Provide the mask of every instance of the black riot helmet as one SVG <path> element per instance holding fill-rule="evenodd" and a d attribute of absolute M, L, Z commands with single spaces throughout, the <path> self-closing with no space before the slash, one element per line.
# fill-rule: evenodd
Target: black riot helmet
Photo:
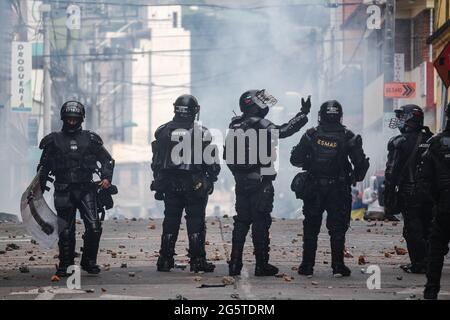
<path fill-rule="evenodd" d="M 343 114 L 343 110 L 342 106 L 338 101 L 334 100 L 330 100 L 325 102 L 320 106 L 318 117 L 319 124 L 341 124 L 342 122 Z"/>
<path fill-rule="evenodd" d="M 63 104 L 60 112 L 60 116 L 63 123 L 63 131 L 73 132 L 79 130 L 85 118 L 85 107 L 80 102 L 76 101 L 68 101 Z"/>
<path fill-rule="evenodd" d="M 400 107 L 399 109 L 395 110 L 395 118 L 391 119 L 389 126 L 392 129 L 396 129 L 398 128 L 401 132 L 421 130 L 424 125 L 424 112 L 420 107 L 416 105 L 411 104 L 409 105 L 405 105 Z"/>
<path fill-rule="evenodd" d="M 80 102 L 76 101 L 68 101 L 63 104 L 63 105 L 60 112 L 61 120 L 64 120 L 63 121 L 68 118 L 79 118 L 83 121 L 84 121 L 85 115 L 85 107 Z"/>
<path fill-rule="evenodd" d="M 273 106 L 279 101 L 271 95 L 267 93 L 265 89 L 261 90 L 249 90 L 243 93 L 240 98 L 239 101 L 240 110 L 247 116 L 258 116 L 263 118 L 269 113 L 269 108 Z"/>
<path fill-rule="evenodd" d="M 180 119 L 191 120 L 193 121 L 200 110 L 200 106 L 197 99 L 194 96 L 186 94 L 178 97 L 174 103 L 174 108 L 175 116 Z"/>

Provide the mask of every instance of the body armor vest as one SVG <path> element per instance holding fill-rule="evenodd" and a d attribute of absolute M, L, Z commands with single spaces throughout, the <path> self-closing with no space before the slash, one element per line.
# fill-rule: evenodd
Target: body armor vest
<path fill-rule="evenodd" d="M 90 133 L 87 131 L 81 131 L 74 134 L 67 134 L 63 132 L 58 132 L 54 134 L 55 153 L 53 160 L 52 170 L 55 175 L 57 182 L 68 183 L 80 183 L 89 182 L 92 180 L 92 176 L 98 169 L 96 161 L 96 157 L 91 151 L 91 142 Z"/>
<path fill-rule="evenodd" d="M 161 172 L 167 172 L 169 171 L 181 173 L 193 173 L 202 171 L 202 154 L 203 150 L 202 143 L 203 143 L 202 136 L 203 132 L 201 127 L 195 124 L 187 122 L 179 122 L 171 121 L 162 128 L 157 134 L 157 139 L 152 142 L 152 149 L 154 156 L 154 165 L 158 167 Z M 195 143 L 198 143 L 198 151 L 195 147 Z M 195 142 L 195 138 L 200 141 Z"/>
<path fill-rule="evenodd" d="M 346 132 L 344 128 L 338 131 L 326 131 L 320 126 L 318 126 L 311 136 L 312 151 L 309 170 L 307 171 L 315 177 L 330 178 L 338 178 L 351 171 L 351 166 L 348 160 L 346 149 Z"/>

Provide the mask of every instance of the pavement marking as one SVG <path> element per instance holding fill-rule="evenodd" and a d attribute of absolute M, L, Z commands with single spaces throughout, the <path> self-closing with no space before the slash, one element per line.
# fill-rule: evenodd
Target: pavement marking
<path fill-rule="evenodd" d="M 51 300 L 58 294 L 86 294 L 87 292 L 83 290 L 78 290 L 74 289 L 74 290 L 62 287 L 56 287 L 46 286 L 48 287 L 44 287 L 32 289 L 24 291 L 19 291 L 11 292 L 10 295 L 36 295 L 35 300 Z"/>

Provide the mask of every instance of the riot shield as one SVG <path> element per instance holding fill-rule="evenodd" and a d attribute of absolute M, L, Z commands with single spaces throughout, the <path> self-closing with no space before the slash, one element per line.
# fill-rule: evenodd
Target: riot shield
<path fill-rule="evenodd" d="M 65 222 L 64 220 L 58 218 L 56 214 L 50 209 L 43 196 L 39 181 L 39 174 L 34 177 L 34 178 L 29 186 L 23 194 L 21 200 L 21 214 L 23 222 L 28 232 L 32 237 L 35 240 L 41 245 L 49 249 L 56 247 L 58 240 L 59 230 L 64 228 Z"/>

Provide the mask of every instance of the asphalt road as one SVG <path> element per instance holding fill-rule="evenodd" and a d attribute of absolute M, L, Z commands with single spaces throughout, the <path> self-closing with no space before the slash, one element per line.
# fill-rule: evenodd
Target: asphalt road
<path fill-rule="evenodd" d="M 258 278 L 254 276 L 254 260 L 250 238 L 247 243 L 242 276 L 233 278 L 227 277 L 227 259 L 231 250 L 232 219 L 212 217 L 207 220 L 207 246 L 208 258 L 216 264 L 216 272 L 208 274 L 196 274 L 189 272 L 187 253 L 187 238 L 185 224 L 183 224 L 176 250 L 177 254 L 176 261 L 178 267 L 169 273 L 158 273 L 155 266 L 160 242 L 161 220 L 113 220 L 105 222 L 99 257 L 102 273 L 95 277 L 82 272 L 80 291 L 67 289 L 65 280 L 52 283 L 51 278 L 55 270 L 57 250 L 43 250 L 32 242 L 21 224 L 0 223 L 0 299 L 202 299 L 225 299 L 234 300 L 257 299 L 366 299 L 372 300 L 385 299 L 421 299 L 425 276 L 404 273 L 399 266 L 408 262 L 408 255 L 396 253 L 395 247 L 405 249 L 406 245 L 401 235 L 402 223 L 358 221 L 353 222 L 347 236 L 347 248 L 351 256 L 346 257 L 346 263 L 352 270 L 352 277 L 336 279 L 331 276 L 329 238 L 324 226 L 321 233 L 314 277 L 308 278 L 298 275 L 296 269 L 300 261 L 301 253 L 302 229 L 301 220 L 274 220 L 271 230 L 271 261 L 280 268 L 280 276 L 274 277 Z M 380 267 L 380 289 L 367 289 L 367 279 L 371 276 L 365 272 L 371 264 Z M 441 299 L 450 299 L 450 260 L 447 256 L 442 283 Z M 83 230 L 82 224 L 77 224 L 77 253 L 82 245 L 81 235 Z M 9 243 L 19 247 L 9 251 L 4 250 Z M 366 264 L 360 263 L 363 256 Z"/>

